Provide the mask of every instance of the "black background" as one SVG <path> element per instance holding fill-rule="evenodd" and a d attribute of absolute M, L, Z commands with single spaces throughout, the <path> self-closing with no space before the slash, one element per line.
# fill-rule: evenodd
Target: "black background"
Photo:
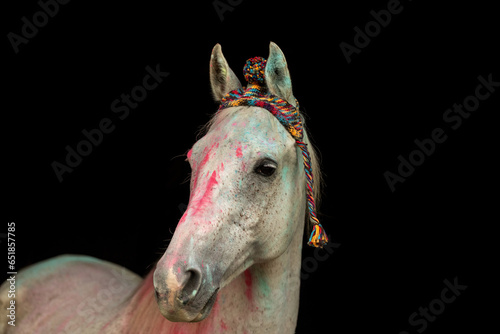
<path fill-rule="evenodd" d="M 500 81 L 498 41 L 499 21 L 493 5 L 467 2 L 401 1 L 403 10 L 348 63 L 339 46 L 340 42 L 353 43 L 355 25 L 361 28 L 373 19 L 369 12 L 387 8 L 388 1 L 355 2 L 351 1 L 320 2 L 244 1 L 219 17 L 211 1 L 102 3 L 75 1 L 60 6 L 58 13 L 16 54 L 6 36 L 10 32 L 20 34 L 23 15 L 31 19 L 40 8 L 35 0 L 3 5 L 5 72 L 3 106 L 3 129 L 4 211 L 7 221 L 16 221 L 17 268 L 64 253 L 87 254 L 118 263 L 144 276 L 165 249 L 189 195 L 189 167 L 184 155 L 196 140 L 196 133 L 217 108 L 211 97 L 208 73 L 210 53 L 216 42 L 221 44 L 227 61 L 239 77 L 246 58 L 268 55 L 269 41 L 275 41 L 286 55 L 295 94 L 307 114 L 308 129 L 321 155 L 326 184 L 320 218 L 332 241 L 341 245 L 303 281 L 297 333 L 324 332 L 328 333 L 415 332 L 407 317 L 439 296 L 446 278 L 469 287 L 426 328 L 425 333 L 484 332 L 496 313 L 487 303 L 496 285 L 492 277 L 495 226 L 499 219 L 492 206 L 499 203 L 496 188 L 497 123 L 492 114 L 498 111 L 500 87 L 455 131 L 442 120 L 445 111 L 474 93 L 480 75 Z M 60 184 L 51 166 L 54 161 L 64 162 L 66 144 L 74 148 L 83 137 L 81 130 L 96 128 L 102 118 L 111 118 L 116 127 Z M 392 193 L 384 177 L 384 171 L 397 172 L 399 154 L 407 157 L 416 147 L 413 140 L 429 138 L 433 129 L 442 127 L 449 137 Z M 111 102 L 142 82 L 147 66 L 157 66 L 171 74 L 123 121 L 109 109 Z M 314 256 L 314 249 L 304 246 L 304 258 Z"/>

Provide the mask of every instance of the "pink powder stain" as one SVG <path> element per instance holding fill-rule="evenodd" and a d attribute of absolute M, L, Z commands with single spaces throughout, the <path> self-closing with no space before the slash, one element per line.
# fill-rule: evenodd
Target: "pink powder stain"
<path fill-rule="evenodd" d="M 227 329 L 227 326 L 221 318 L 220 325 L 220 326 L 223 331 L 227 331 L 228 327 Z"/>
<path fill-rule="evenodd" d="M 187 329 L 184 327 L 188 327 L 184 324 L 175 324 L 173 328 L 172 327 L 173 333 L 174 334 L 185 334 L 187 333 Z M 186 331 L 183 330 L 186 329 Z"/>
<path fill-rule="evenodd" d="M 234 126 L 238 126 L 242 127 L 242 128 L 247 126 L 247 122 L 243 121 L 239 122 L 233 122 L 232 124 L 233 128 Z"/>
<path fill-rule="evenodd" d="M 208 149 L 208 145 L 204 150 L 205 155 L 197 169 L 202 169 L 206 163 L 210 160 L 211 156 L 211 152 L 215 145 L 216 149 L 219 145 L 218 141 L 209 148 Z M 193 189 L 195 189 L 197 184 L 198 178 L 198 173 L 193 173 Z"/>
<path fill-rule="evenodd" d="M 248 269 L 244 271 L 245 281 L 246 287 L 245 294 L 247 298 L 251 303 L 253 298 L 252 291 L 252 277 L 250 272 Z"/>
<path fill-rule="evenodd" d="M 213 306 L 211 312 L 210 310 L 210 315 L 211 321 L 206 323 L 207 325 L 204 333 L 215 333 L 215 319 L 219 319 L 219 299 L 220 295 L 218 294 L 217 294 L 216 299 Z"/>
<path fill-rule="evenodd" d="M 194 198 L 200 197 L 197 203 L 195 204 L 195 208 L 193 212 L 193 215 L 197 214 L 197 213 L 208 205 L 211 204 L 211 199 L 213 191 L 213 190 L 217 184 L 218 186 L 217 176 L 216 171 L 213 171 L 211 176 L 209 180 L 207 182 L 206 187 L 203 193 L 203 195 L 199 196 L 202 190 L 198 191 Z"/>
<path fill-rule="evenodd" d="M 239 158 L 243 156 L 241 147 L 238 147 L 236 150 L 236 156 Z"/>
<path fill-rule="evenodd" d="M 201 168 L 210 160 L 211 152 L 215 144 L 214 144 L 208 149 L 208 151 L 205 155 L 200 164 L 200 168 Z M 206 147 L 204 151 L 206 151 L 207 149 Z"/>
<path fill-rule="evenodd" d="M 192 153 L 192 149 L 190 149 L 187 154 L 187 158 L 190 159 L 191 159 Z"/>
<path fill-rule="evenodd" d="M 101 329 L 102 332 L 104 330 L 110 325 L 111 321 L 108 321 Z"/>
<path fill-rule="evenodd" d="M 176 254 L 172 254 L 166 258 L 164 262 L 159 261 L 157 267 L 160 267 L 160 265 L 162 269 L 166 269 L 167 270 L 177 264 L 179 260 L 179 256 Z M 153 272 L 154 274 L 154 271 Z"/>
<path fill-rule="evenodd" d="M 57 332 L 61 332 L 66 329 L 66 327 L 70 320 L 71 320 L 75 317 L 74 316 L 70 316 L 59 325 L 56 330 Z M 107 327 L 109 323 L 109 322 L 103 327 L 103 328 Z"/>
<path fill-rule="evenodd" d="M 178 266 L 177 271 L 180 275 L 181 271 L 181 268 L 179 267 Z"/>
<path fill-rule="evenodd" d="M 188 212 L 186 211 L 181 218 L 177 225 L 178 228 L 186 219 L 187 215 L 186 213 Z"/>

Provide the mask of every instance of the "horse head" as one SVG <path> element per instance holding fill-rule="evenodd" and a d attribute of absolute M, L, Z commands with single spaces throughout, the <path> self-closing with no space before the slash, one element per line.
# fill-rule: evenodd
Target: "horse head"
<path fill-rule="evenodd" d="M 265 107 L 265 103 L 284 106 L 281 110 L 293 112 L 299 123 L 298 105 L 293 95 L 290 75 L 284 54 L 275 43 L 271 43 L 269 57 L 249 64 L 244 72 L 249 85 L 244 89 L 224 57 L 219 43 L 212 50 L 210 65 L 210 79 L 213 96 L 221 106 L 209 124 L 207 133 L 189 150 L 187 156 L 191 169 L 190 197 L 188 207 L 178 224 L 168 248 L 157 264 L 154 276 L 154 285 L 159 308 L 164 317 L 171 321 L 193 322 L 203 320 L 210 312 L 219 290 L 255 263 L 264 263 L 276 258 L 285 252 L 295 234 L 304 228 L 304 217 L 314 223 L 310 214 L 312 197 L 318 197 L 319 189 L 318 184 L 309 191 L 311 199 L 308 203 L 308 175 L 304 152 L 309 153 L 309 171 L 311 180 L 315 168 L 316 160 L 311 146 L 309 150 L 298 147 L 299 140 L 284 125 L 284 121 Z M 327 240 L 321 230 L 316 226 L 315 244 L 320 246 Z M 247 103 L 240 103 L 246 96 L 258 96 Z M 308 140 L 304 130 L 300 137 L 304 146 Z"/>

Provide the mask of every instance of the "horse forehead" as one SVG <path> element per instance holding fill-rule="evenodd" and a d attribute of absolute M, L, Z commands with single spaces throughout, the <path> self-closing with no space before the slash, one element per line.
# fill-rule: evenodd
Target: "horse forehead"
<path fill-rule="evenodd" d="M 272 156 L 280 156 L 287 150 L 292 150 L 295 142 L 285 129 L 273 115 L 264 109 L 256 107 L 234 107 L 220 111 L 225 114 L 218 115 L 213 125 L 207 134 L 196 143 L 193 148 L 195 166 L 209 166 L 223 158 L 230 161 L 233 156 L 247 159 L 266 152 Z M 191 157 L 191 152 L 189 152 L 187 157 Z"/>
<path fill-rule="evenodd" d="M 214 135 L 222 135 L 222 137 L 231 141 L 236 141 L 249 143 L 262 144 L 269 142 L 274 142 L 277 144 L 284 144 L 294 142 L 286 130 L 270 112 L 264 109 L 256 107 L 244 107 L 244 109 L 236 111 L 229 117 L 225 117 L 214 130 Z"/>

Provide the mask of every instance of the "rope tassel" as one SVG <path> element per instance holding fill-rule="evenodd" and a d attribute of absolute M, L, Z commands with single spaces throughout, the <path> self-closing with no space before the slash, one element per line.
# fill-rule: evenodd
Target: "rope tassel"
<path fill-rule="evenodd" d="M 313 225 L 313 230 L 310 236 L 308 243 L 309 246 L 312 246 L 322 248 L 327 242 L 328 244 L 328 238 L 321 224 L 319 223 L 318 223 Z"/>

